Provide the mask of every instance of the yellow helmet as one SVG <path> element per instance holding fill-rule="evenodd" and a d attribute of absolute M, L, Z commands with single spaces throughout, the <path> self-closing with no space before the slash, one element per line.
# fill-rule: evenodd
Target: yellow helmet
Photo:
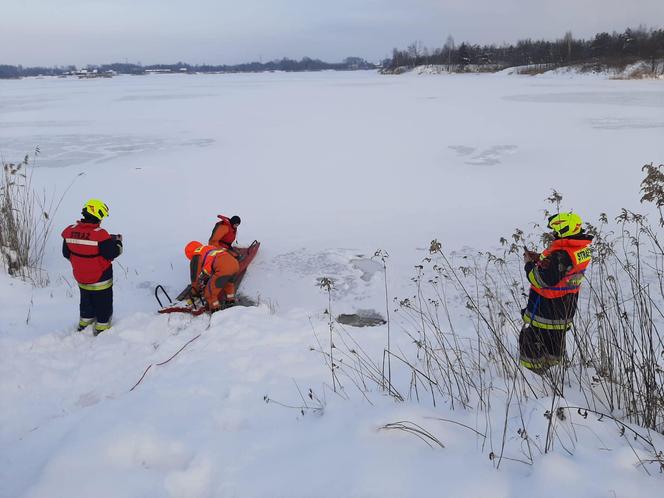
<path fill-rule="evenodd" d="M 554 231 L 557 236 L 561 238 L 575 235 L 581 232 L 583 222 L 580 216 L 574 213 L 571 212 L 567 213 L 559 213 L 548 218 L 548 227 Z"/>
<path fill-rule="evenodd" d="M 109 213 L 109 209 L 107 205 L 102 201 L 97 199 L 89 199 L 85 204 L 83 208 L 83 212 L 89 214 L 93 216 L 101 221 L 103 218 L 107 217 Z"/>

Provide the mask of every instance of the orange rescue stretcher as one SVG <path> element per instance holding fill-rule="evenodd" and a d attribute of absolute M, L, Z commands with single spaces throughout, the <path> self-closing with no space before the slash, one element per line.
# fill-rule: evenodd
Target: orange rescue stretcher
<path fill-rule="evenodd" d="M 197 299 L 193 299 L 190 294 L 192 285 L 188 285 L 173 301 L 170 297 L 162 285 L 157 285 L 154 292 L 155 298 L 159 304 L 160 308 L 157 312 L 161 314 L 174 313 L 186 313 L 197 316 L 209 311 L 203 300 Z M 255 257 L 260 247 L 260 242 L 254 240 L 250 246 L 246 247 L 233 247 L 232 250 L 238 255 L 237 258 L 240 268 L 240 270 L 235 280 L 236 289 L 238 289 L 248 267 Z M 168 304 L 163 304 L 160 294 L 168 300 Z"/>

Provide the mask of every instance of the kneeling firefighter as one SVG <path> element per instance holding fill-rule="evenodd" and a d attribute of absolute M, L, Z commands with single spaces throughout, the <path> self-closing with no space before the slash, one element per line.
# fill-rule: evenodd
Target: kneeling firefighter
<path fill-rule="evenodd" d="M 540 374 L 563 360 L 565 353 L 565 332 L 570 329 L 577 307 L 578 295 L 585 271 L 591 260 L 591 251 L 590 247 L 593 237 L 584 233 L 582 226 L 582 220 L 576 213 L 559 213 L 549 218 L 548 227 L 553 230 L 554 241 L 540 254 L 528 250 L 524 253 L 525 271 L 531 284 L 527 306 L 523 311 L 524 326 L 520 334 L 519 340 L 521 365 Z"/>
<path fill-rule="evenodd" d="M 63 256 L 70 261 L 80 292 L 80 314 L 78 330 L 81 331 L 94 322 L 94 336 L 111 327 L 111 319 L 113 311 L 113 276 L 112 261 L 121 254 L 123 249 L 122 236 L 110 234 L 100 226 L 102 220 L 109 215 L 108 205 L 97 199 L 89 199 L 83 207 L 81 220 L 65 229 L 62 233 L 63 240 L 62 249 Z"/>
<path fill-rule="evenodd" d="M 191 241 L 185 248 L 185 255 L 190 261 L 190 276 L 192 289 L 191 293 L 192 297 L 203 297 L 209 310 L 213 312 L 235 304 L 235 280 L 240 270 L 239 263 L 227 248 L 216 248 L 210 245 L 205 245 L 197 241 Z"/>

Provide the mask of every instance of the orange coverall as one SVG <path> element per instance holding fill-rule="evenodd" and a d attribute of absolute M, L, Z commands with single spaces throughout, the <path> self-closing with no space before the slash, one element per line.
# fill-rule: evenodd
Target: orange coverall
<path fill-rule="evenodd" d="M 225 301 L 230 302 L 235 301 L 235 278 L 239 272 L 240 268 L 237 259 L 226 249 L 216 249 L 212 248 L 192 258 L 191 265 L 192 289 L 193 293 L 199 295 L 203 290 L 203 296 L 208 304 L 210 310 L 215 310 L 220 309 L 221 305 L 220 300 L 221 293 L 225 292 Z M 205 287 L 201 290 L 201 283 L 204 283 L 206 279 Z M 201 273 L 204 278 L 200 279 Z"/>

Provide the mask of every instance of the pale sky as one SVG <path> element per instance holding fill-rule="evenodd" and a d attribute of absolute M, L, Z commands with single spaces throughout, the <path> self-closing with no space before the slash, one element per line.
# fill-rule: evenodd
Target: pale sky
<path fill-rule="evenodd" d="M 333 62 L 349 56 L 359 56 L 375 62 L 389 55 L 393 47 L 403 48 L 417 40 L 430 47 L 441 47 L 449 34 L 458 42 L 491 43 L 514 42 L 521 38 L 556 39 L 569 30 L 577 37 L 589 37 L 600 31 L 622 31 L 627 27 L 664 27 L 664 0 L 0 0 L 0 64 L 44 65 L 93 64 L 113 62 L 170 63 L 181 61 L 193 63 L 230 64 L 287 57 L 298 59 L 307 56 Z"/>

